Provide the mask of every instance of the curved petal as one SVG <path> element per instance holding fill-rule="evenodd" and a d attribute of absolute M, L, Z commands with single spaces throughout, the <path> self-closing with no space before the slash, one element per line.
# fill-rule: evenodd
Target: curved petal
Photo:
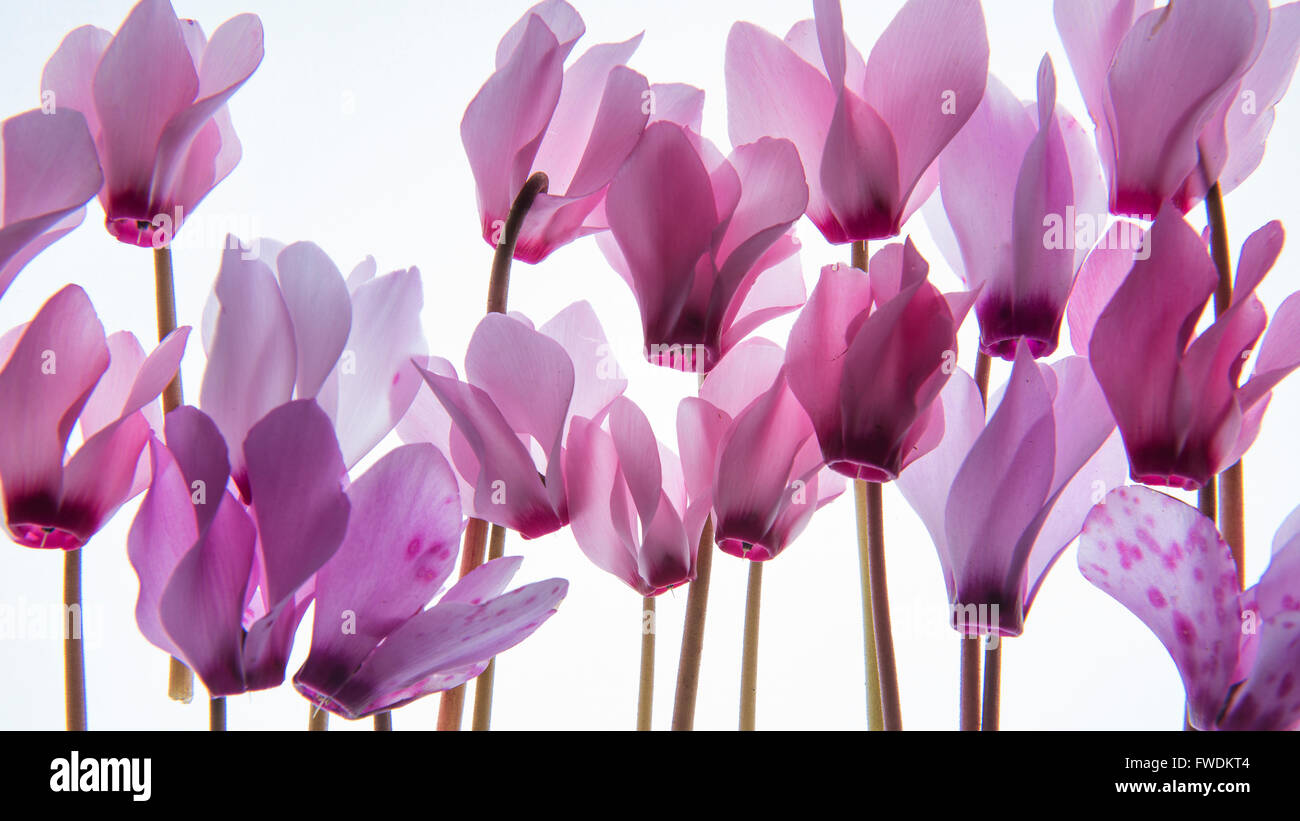
<path fill-rule="evenodd" d="M 1088 580 L 1121 603 L 1151 629 L 1171 654 L 1185 685 L 1190 723 L 1198 729 L 1211 729 L 1222 708 L 1232 681 L 1242 621 L 1237 599 L 1238 579 L 1230 550 L 1209 520 L 1189 505 L 1141 486 L 1115 489 L 1086 517 L 1078 552 L 1079 569 Z"/>
<path fill-rule="evenodd" d="M 388 453 L 348 489 L 351 510 L 342 544 L 316 575 L 316 598 L 311 653 L 297 677 L 322 692 L 335 692 L 384 638 L 420 610 L 431 600 L 452 571 L 458 550 L 462 519 L 456 481 L 446 461 L 431 444 L 406 445 Z"/>
<path fill-rule="evenodd" d="M 295 397 L 300 398 L 313 398 L 345 348 L 351 326 L 352 306 L 349 292 L 341 274 L 329 257 L 314 243 L 299 242 L 286 247 L 275 259 L 275 268 L 282 296 L 292 322 L 297 352 Z"/>
<path fill-rule="evenodd" d="M 347 472 L 329 419 L 313 400 L 294 400 L 272 411 L 250 429 L 243 448 L 258 533 L 266 598 L 272 611 L 290 597 L 335 554 L 346 534 L 350 503 L 340 484 Z"/>

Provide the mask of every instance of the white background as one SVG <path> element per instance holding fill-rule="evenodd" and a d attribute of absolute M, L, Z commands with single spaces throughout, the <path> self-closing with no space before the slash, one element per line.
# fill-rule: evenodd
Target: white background
<path fill-rule="evenodd" d="M 465 342 L 482 311 L 491 249 L 480 239 L 473 184 L 458 134 L 463 108 L 489 74 L 497 41 L 529 2 L 278 2 L 174 0 L 179 15 L 198 19 L 209 34 L 235 13 L 255 11 L 266 28 L 266 58 L 230 105 L 244 152 L 240 166 L 203 203 L 178 240 L 175 263 L 181 324 L 196 324 L 216 270 L 223 231 L 319 243 L 345 272 L 368 253 L 376 256 L 381 272 L 417 264 L 425 280 L 424 325 L 432 351 L 461 363 Z M 1180 728 L 1183 689 L 1172 661 L 1152 635 L 1122 607 L 1081 579 L 1071 546 L 1047 578 L 1021 637 L 1004 643 L 1003 728 Z M 589 564 L 566 531 L 526 543 L 511 536 L 506 552 L 527 555 L 518 583 L 559 575 L 571 581 L 570 594 L 552 620 L 498 663 L 494 727 L 630 729 L 635 719 L 641 601 L 633 591 Z M 759 728 L 861 728 L 865 726 L 860 598 L 852 500 L 850 493 L 820 512 L 799 542 L 766 567 L 757 712 Z M 90 728 L 203 728 L 208 716 L 202 698 L 183 706 L 165 699 L 167 659 L 140 636 L 132 618 L 137 584 L 123 549 L 134 501 L 84 550 Z M 705 134 L 727 148 L 723 44 L 736 18 L 754 22 L 781 36 L 812 4 L 763 0 L 740 2 L 577 0 L 589 32 L 575 49 L 647 32 L 631 64 L 654 82 L 686 82 L 706 89 Z M 906 728 L 956 727 L 958 637 L 947 625 L 943 578 L 927 534 L 895 488 L 885 489 L 888 569 Z M 694 388 L 694 378 L 643 363 L 638 314 L 630 292 L 588 239 L 562 249 L 538 266 L 516 266 L 509 304 L 541 322 L 577 298 L 592 301 L 631 381 L 628 391 L 675 450 L 675 403 Z M 130 329 L 150 347 L 154 331 L 151 254 L 113 241 L 102 229 L 103 211 L 92 201 L 84 225 L 31 263 L 0 301 L 0 328 L 24 322 L 57 289 L 73 281 L 87 289 L 108 331 Z M 0 555 L 0 728 L 60 728 L 63 723 L 61 646 L 57 638 L 32 636 L 25 610 L 60 601 L 61 555 L 9 546 Z M 70 29 L 87 22 L 115 31 L 131 6 L 127 0 L 4 2 L 0 20 L 0 116 L 38 107 L 43 63 Z M 1300 500 L 1295 477 L 1300 378 L 1277 389 L 1261 436 L 1246 459 L 1248 584 L 1263 571 L 1274 529 Z M 696 727 L 718 729 L 736 727 L 746 562 L 717 552 L 715 556 Z M 1033 98 L 1035 71 L 1044 50 L 1056 61 L 1061 103 L 1088 122 L 1046 0 L 984 0 L 994 72 L 1023 98 Z M 1249 232 L 1272 218 L 1300 226 L 1295 192 L 1300 106 L 1283 101 L 1263 166 L 1226 201 L 1233 255 Z M 231 728 L 304 728 L 309 705 L 288 686 L 229 699 Z M 682 589 L 660 597 L 654 726 L 668 727 L 686 595 Z M 846 2 L 846 31 L 865 54 L 901 2 Z M 1291 243 L 1258 293 L 1271 312 L 1299 283 L 1300 252 Z M 847 258 L 847 247 L 831 247 L 805 219 L 799 225 L 806 281 L 811 289 L 821 265 Z M 908 226 L 943 290 L 958 288 L 917 217 Z M 439 698 L 429 697 L 395 714 L 396 728 L 433 728 Z M 204 360 L 197 336 L 183 363 L 187 395 L 196 397 Z M 972 368 L 977 333 L 973 317 L 962 331 L 961 363 Z M 310 613 L 300 631 L 289 674 L 302 662 L 309 639 Z M 784 345 L 789 319 L 762 330 Z M 332 720 L 331 728 L 367 729 L 370 723 Z M 1004 382 L 1009 367 L 997 361 L 992 383 Z"/>

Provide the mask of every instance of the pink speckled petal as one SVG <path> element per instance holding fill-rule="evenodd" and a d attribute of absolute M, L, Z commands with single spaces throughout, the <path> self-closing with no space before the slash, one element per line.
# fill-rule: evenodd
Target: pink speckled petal
<path fill-rule="evenodd" d="M 1088 580 L 1121 603 L 1151 629 L 1169 651 L 1184 681 L 1191 724 L 1199 729 L 1212 729 L 1232 684 L 1242 620 L 1237 597 L 1237 574 L 1230 550 L 1209 520 L 1190 506 L 1143 486 L 1113 489 L 1085 520 L 1078 552 L 1079 569 Z"/>

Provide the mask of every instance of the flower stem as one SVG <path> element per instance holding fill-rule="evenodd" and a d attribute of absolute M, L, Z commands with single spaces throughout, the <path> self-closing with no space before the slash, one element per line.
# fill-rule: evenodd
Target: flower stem
<path fill-rule="evenodd" d="M 227 706 L 225 697 L 212 697 L 209 702 L 209 727 L 210 731 L 225 731 L 227 728 Z"/>
<path fill-rule="evenodd" d="M 883 729 L 884 724 L 876 650 L 876 637 L 873 616 L 871 576 L 868 552 L 867 484 L 860 480 L 854 480 L 855 507 L 862 601 L 862 616 L 866 681 L 867 719 L 869 732 Z M 868 267 L 868 247 L 866 241 L 856 241 L 851 244 L 851 265 L 866 274 Z"/>
<path fill-rule="evenodd" d="M 475 518 L 470 518 L 465 529 L 459 577 L 463 578 L 470 572 L 482 564 L 488 532 L 488 522 Z M 462 718 L 466 685 L 462 684 L 443 693 L 440 703 L 437 725 L 438 731 L 455 731 L 460 729 Z"/>
<path fill-rule="evenodd" d="M 496 658 L 492 658 L 482 673 L 475 680 L 475 697 L 471 727 L 473 731 L 487 731 L 490 727 Z M 504 554 L 504 548 L 507 529 L 499 525 L 493 524 L 490 529 L 487 560 L 490 561 L 501 558 Z"/>
<path fill-rule="evenodd" d="M 655 651 L 655 639 L 654 620 L 656 607 L 654 597 L 644 596 L 642 602 L 642 608 L 640 624 L 641 638 L 640 672 L 638 694 L 637 731 L 647 731 L 651 729 L 653 698 Z"/>
<path fill-rule="evenodd" d="M 990 635 L 986 641 L 982 720 L 981 731 L 995 731 L 999 729 L 1000 713 L 1000 684 L 1002 636 Z"/>
<path fill-rule="evenodd" d="M 959 638 L 960 644 L 960 682 L 959 727 L 961 731 L 974 731 L 979 729 L 980 719 L 980 651 L 978 636 L 968 636 L 963 633 Z"/>
<path fill-rule="evenodd" d="M 1218 498 L 1220 529 L 1231 550 L 1236 567 L 1240 586 L 1244 589 L 1244 555 L 1245 533 L 1244 498 L 1244 475 L 1242 462 L 1238 461 L 1222 473 Z M 1214 298 L 1216 319 L 1221 316 L 1231 304 L 1233 292 L 1231 260 L 1222 190 L 1217 182 L 1207 190 L 1205 202 L 1210 235 L 1211 253 L 1218 271 L 1219 279 Z"/>
<path fill-rule="evenodd" d="M 527 179 L 514 200 L 494 255 L 490 276 L 486 306 L 486 313 L 505 313 L 507 309 L 508 291 L 511 266 L 520 228 L 537 195 L 547 190 L 548 178 L 543 172 L 536 172 Z M 483 563 L 488 527 L 486 522 L 471 518 L 466 529 L 460 576 L 463 578 Z M 444 692 L 441 699 L 437 726 L 438 730 L 460 730 L 465 696 L 465 684 Z M 476 714 L 477 710 L 477 691 L 476 687 Z"/>
<path fill-rule="evenodd" d="M 65 699 L 66 729 L 70 731 L 83 731 L 87 729 L 87 714 L 84 657 L 81 579 L 81 549 L 64 550 L 64 569 L 63 592 L 64 608 L 63 619 Z"/>
<path fill-rule="evenodd" d="M 870 566 L 868 549 L 867 486 L 864 480 L 853 480 L 859 558 L 866 685 L 868 731 L 882 731 L 884 724 L 876 650 L 876 641 L 873 619 Z"/>
<path fill-rule="evenodd" d="M 392 731 L 393 728 L 391 711 L 385 710 L 374 715 L 374 731 Z"/>
<path fill-rule="evenodd" d="M 687 604 L 679 662 L 672 722 L 672 730 L 692 730 L 697 696 L 700 664 L 702 653 L 708 598 L 714 535 L 712 518 L 705 521 L 699 542 L 696 566 L 696 578 L 689 583 Z"/>
<path fill-rule="evenodd" d="M 749 568 L 743 640 L 743 653 L 741 683 L 741 699 L 739 729 L 743 731 L 751 731 L 755 730 L 757 689 L 759 629 L 763 562 L 750 561 Z"/>
<path fill-rule="evenodd" d="M 487 313 L 506 313 L 510 272 L 519 232 L 526 216 L 537 196 L 547 191 L 549 182 L 546 173 L 536 172 L 527 179 L 516 196 L 506 220 L 500 240 L 495 250 L 487 298 Z"/>
<path fill-rule="evenodd" d="M 308 731 L 327 731 L 329 713 L 325 710 L 313 703 L 309 705 L 309 716 Z"/>
<path fill-rule="evenodd" d="M 155 281 L 155 310 L 159 342 L 177 328 L 172 258 L 169 245 L 153 249 Z M 179 659 L 171 658 L 169 668 L 168 696 L 173 700 L 189 704 L 193 697 L 193 674 Z M 183 404 L 182 378 L 179 370 L 162 394 L 164 415 Z"/>
<path fill-rule="evenodd" d="M 888 599 L 884 547 L 883 488 L 880 483 L 866 482 L 868 547 L 867 554 L 870 578 L 870 589 L 875 640 L 876 659 L 879 672 L 881 702 L 884 730 L 902 730 L 900 699 Z"/>
<path fill-rule="evenodd" d="M 963 637 L 962 676 L 962 713 L 961 722 L 963 730 L 996 729 L 998 720 L 1000 677 L 1000 656 L 995 649 L 986 651 L 983 679 L 982 706 L 981 699 L 979 648 L 979 636 Z M 991 356 L 980 350 L 977 355 L 974 378 L 987 414 L 988 390 L 991 371 Z"/>

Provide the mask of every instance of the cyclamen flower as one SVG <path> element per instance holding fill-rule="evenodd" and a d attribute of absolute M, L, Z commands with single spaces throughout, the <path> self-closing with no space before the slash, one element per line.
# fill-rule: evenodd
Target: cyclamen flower
<path fill-rule="evenodd" d="M 1056 101 L 1056 82 L 1051 59 L 1045 55 L 1039 67 L 1037 106 L 1026 106 L 995 77 L 990 76 L 982 103 L 964 129 L 952 141 L 939 160 L 941 202 L 932 199 L 925 209 L 926 220 L 938 235 L 951 235 L 957 254 L 940 247 L 970 290 L 979 292 L 974 305 L 981 332 L 981 351 L 1013 361 L 1020 339 L 1026 339 L 1035 358 L 1047 356 L 1055 351 L 1068 296 L 1091 243 L 1076 242 L 1076 219 L 1095 219 L 1106 212 L 1106 190 L 1090 138 Z"/>
<path fill-rule="evenodd" d="M 456 480 L 444 457 L 430 443 L 401 446 L 386 455 L 346 490 L 351 510 L 343 543 L 315 577 L 315 610 L 310 655 L 293 678 L 294 688 L 314 703 L 345 718 L 355 719 L 395 708 L 427 694 L 455 687 L 480 674 L 495 655 L 519 643 L 553 614 L 568 589 L 563 579 L 549 579 L 502 593 L 523 560 L 519 557 L 500 558 L 482 565 L 453 585 L 433 606 L 425 609 L 454 569 L 463 522 Z"/>
<path fill-rule="evenodd" d="M 967 292 L 944 295 L 927 281 L 928 265 L 909 240 L 885 246 L 870 259 L 869 275 L 840 264 L 823 267 L 818 284 L 791 331 L 785 359 L 787 384 L 813 422 L 824 459 L 832 469 L 851 478 L 880 482 L 894 480 L 906 466 L 935 447 L 944 430 L 943 406 L 935 401 L 955 366 L 957 351 L 956 333 L 975 296 Z"/>
<path fill-rule="evenodd" d="M 24 266 L 41 251 L 79 225 L 85 216 L 83 205 L 99 191 L 104 179 L 84 117 L 74 111 L 53 111 L 31 110 L 0 122 L 0 297 Z"/>
<path fill-rule="evenodd" d="M 1288 730 L 1300 725 L 1300 615 L 1300 509 L 1293 511 L 1274 536 L 1271 562 L 1256 585 L 1242 593 L 1233 554 L 1211 520 L 1192 507 L 1148 488 L 1132 487 L 1114 490 L 1087 516 L 1077 557 L 1082 575 L 1138 616 L 1168 650 L 1184 682 L 1188 721 L 1199 730 Z"/>
<path fill-rule="evenodd" d="M 524 220 L 515 249 L 515 259 L 535 264 L 569 241 L 605 228 L 593 213 L 602 202 L 607 184 L 635 146 L 654 108 L 676 100 L 684 87 L 649 86 L 645 77 L 623 65 L 640 44 L 641 34 L 621 43 L 595 45 L 565 69 L 565 59 L 586 28 L 577 12 L 562 0 L 545 0 L 529 9 L 501 40 L 496 53 L 496 69 L 468 106 L 461 123 L 461 135 L 476 183 L 483 238 L 493 247 L 500 242 L 511 205 L 527 178 L 536 171 L 548 174 L 549 192 L 538 195 Z"/>
<path fill-rule="evenodd" d="M 1050 567 L 1079 533 L 1098 491 L 1123 484 L 1127 464 L 1103 395 L 1084 357 L 1068 357 L 1049 366 L 1035 363 L 1027 342 L 1021 342 L 1005 392 L 985 423 L 985 411 L 977 385 L 964 371 L 956 371 L 943 392 L 945 431 L 937 447 L 910 466 L 898 479 L 899 488 L 925 524 L 938 551 L 953 612 L 953 628 L 970 635 L 986 632 L 1010 636 L 1021 635 L 1028 610 Z"/>
<path fill-rule="evenodd" d="M 332 421 L 347 467 L 351 468 L 387 434 L 407 410 L 421 383 L 410 358 L 424 355 L 426 348 L 418 317 L 423 303 L 419 269 L 412 268 L 377 277 L 373 257 L 359 265 L 346 280 L 321 248 L 304 241 L 286 247 L 272 240 L 258 240 L 255 253 L 243 250 L 238 241 L 229 236 L 214 287 L 203 316 L 203 338 L 208 357 L 200 393 L 200 407 L 216 422 L 227 442 L 242 442 L 250 427 L 272 409 L 292 399 L 316 398 Z M 233 478 L 246 500 L 248 490 L 241 453 L 236 448 L 231 455 Z"/>
<path fill-rule="evenodd" d="M 1109 184 L 1111 213 L 1149 218 L 1169 199 L 1184 213 L 1194 206 L 1217 180 L 1230 191 L 1258 166 L 1273 118 L 1272 108 L 1285 92 L 1300 51 L 1300 8 L 1293 4 L 1270 11 L 1266 0 L 1180 0 L 1155 9 L 1152 0 L 1102 0 L 1087 3 L 1055 0 L 1057 26 L 1096 131 L 1096 143 Z"/>
<path fill-rule="evenodd" d="M 865 62 L 844 34 L 839 0 L 816 0 L 815 19 L 797 23 L 783 41 L 750 23 L 736 23 L 728 37 L 726 63 L 729 128 L 733 145 L 747 144 L 766 136 L 790 138 L 797 146 L 809 187 L 808 215 L 830 243 L 893 237 L 938 184 L 935 160 L 976 110 L 985 89 L 989 51 L 982 10 L 977 0 L 909 0 L 882 34 Z"/>
<path fill-rule="evenodd" d="M 699 537 L 708 513 L 707 505 L 690 504 L 679 458 L 656 439 L 646 416 L 632 401 L 620 396 L 610 406 L 607 431 L 600 424 L 577 416 L 572 419 L 564 455 L 566 488 L 571 529 L 577 544 L 595 565 L 619 578 L 643 596 L 654 596 L 694 579 Z"/>
<path fill-rule="evenodd" d="M 568 524 L 569 512 L 565 489 L 563 447 L 570 420 L 580 417 L 599 425 L 611 402 L 626 389 L 595 313 L 586 302 L 572 304 L 537 331 L 521 316 L 489 313 L 480 322 L 470 340 L 465 359 L 466 380 L 460 380 L 450 362 L 434 358 L 420 372 L 450 421 L 442 421 L 426 407 L 416 422 L 403 428 L 406 441 L 433 441 L 448 457 L 466 486 L 462 501 L 468 515 L 518 531 L 526 539 L 552 533 Z"/>
<path fill-rule="evenodd" d="M 606 210 L 610 226 L 608 238 L 598 239 L 602 252 L 633 290 L 641 312 L 646 356 L 650 362 L 687 371 L 707 372 L 750 330 L 776 315 L 795 310 L 804 300 L 802 276 L 797 266 L 779 265 L 797 252 L 797 242 L 787 232 L 804 211 L 808 195 L 796 149 L 788 140 L 763 139 L 738 147 L 727 160 L 711 144 L 686 127 L 666 121 L 652 124 L 609 188 Z"/>
<path fill-rule="evenodd" d="M 115 35 L 88 24 L 70 32 L 46 64 L 40 86 L 57 108 L 68 108 L 84 114 L 96 144 L 106 180 L 100 195 L 108 231 L 121 242 L 145 247 L 166 245 L 198 204 L 237 165 L 241 151 L 225 102 L 247 80 L 263 58 L 263 34 L 260 20 L 253 14 L 240 14 L 220 26 L 208 41 L 197 21 L 178 19 L 168 0 L 140 0 Z"/>
<path fill-rule="evenodd" d="M 698 517 L 701 528 L 711 506 L 715 522 L 715 542 L 727 554 L 756 561 L 771 560 L 792 543 L 808 524 L 814 512 L 844 491 L 844 479 L 825 467 L 811 421 L 788 387 L 782 348 L 764 339 L 751 339 L 739 345 L 701 384 L 699 398 L 688 397 L 679 404 L 677 422 L 689 498 L 706 500 Z"/>
<path fill-rule="evenodd" d="M 312 598 L 312 577 L 338 549 L 348 528 L 350 503 L 342 487 L 347 472 L 328 417 L 312 400 L 296 400 L 274 409 L 250 429 L 244 442 L 227 444 L 213 419 L 187 405 L 170 412 L 165 421 L 166 444 L 152 440 L 153 480 L 128 534 L 128 555 L 140 581 L 136 621 L 146 640 L 189 665 L 214 697 L 273 687 L 282 683 L 294 633 Z M 254 502 L 246 507 L 229 488 L 231 457 L 238 453 Z"/>
<path fill-rule="evenodd" d="M 1158 216 L 1136 261 L 1125 271 L 1121 255 L 1111 251 L 1101 264 L 1085 267 L 1070 318 L 1076 349 L 1086 350 L 1125 441 L 1134 481 L 1194 490 L 1237 461 L 1256 438 L 1272 388 L 1300 364 L 1300 293 L 1289 296 L 1268 324 L 1264 307 L 1253 292 L 1279 256 L 1285 235 L 1276 221 L 1253 232 L 1241 249 L 1230 307 L 1204 332 L 1193 340 L 1197 322 L 1215 291 L 1219 275 L 1203 241 L 1169 203 Z M 1238 386 L 1245 360 L 1267 327 L 1251 379 Z"/>
<path fill-rule="evenodd" d="M 190 328 L 183 327 L 168 335 L 147 358 L 133 335 L 123 332 L 107 338 L 88 298 L 80 287 L 70 284 L 48 299 L 31 322 L 0 337 L 0 485 L 3 489 L 5 526 L 12 540 L 25 547 L 73 550 L 84 546 L 124 503 L 144 489 L 149 471 L 140 456 L 151 435 L 150 416 L 157 416 L 156 399 L 176 373 Z M 73 426 L 79 423 L 83 443 L 70 457 L 65 457 Z"/>

